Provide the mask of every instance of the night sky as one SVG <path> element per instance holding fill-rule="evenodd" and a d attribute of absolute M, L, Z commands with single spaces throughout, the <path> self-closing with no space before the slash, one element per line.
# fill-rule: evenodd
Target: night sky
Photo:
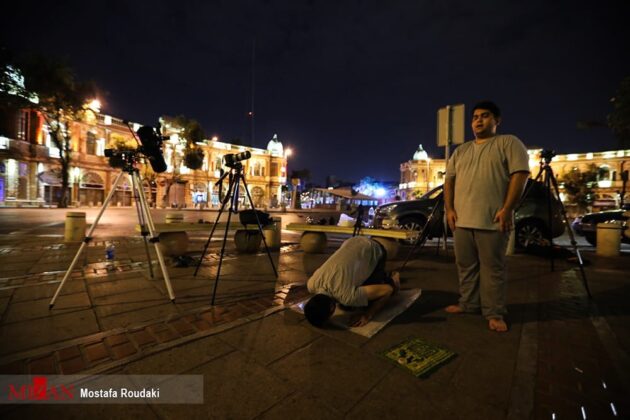
<path fill-rule="evenodd" d="M 288 170 L 309 168 L 315 182 L 322 183 L 328 174 L 354 182 L 365 176 L 397 182 L 400 163 L 410 159 L 420 142 L 433 158 L 443 156 L 443 149 L 436 146 L 436 109 L 448 104 L 465 103 L 468 111 L 477 100 L 492 99 L 501 106 L 505 118 L 499 131 L 516 134 L 529 147 L 553 148 L 560 153 L 615 150 L 618 144 L 608 128 L 577 129 L 578 120 L 604 121 L 611 108 L 610 100 L 624 76 L 630 75 L 630 2 L 601 0 L 596 2 L 570 1 L 302 1 L 138 1 L 19 2 L 23 5 L 3 6 L 0 41 L 13 52 L 34 51 L 65 57 L 80 79 L 93 79 L 105 93 L 103 113 L 147 124 L 155 124 L 160 115 L 183 115 L 199 120 L 209 136 L 218 135 L 223 141 L 239 138 L 250 143 L 249 112 L 252 94 L 252 48 L 255 38 L 255 133 L 253 146 L 264 148 L 275 132 L 284 145 L 295 149 Z"/>

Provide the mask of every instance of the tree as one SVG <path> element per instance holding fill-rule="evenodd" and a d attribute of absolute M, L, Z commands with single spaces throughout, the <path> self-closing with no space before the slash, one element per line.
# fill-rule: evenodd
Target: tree
<path fill-rule="evenodd" d="M 586 172 L 582 172 L 576 168 L 564 174 L 561 181 L 563 183 L 564 189 L 569 198 L 569 202 L 576 205 L 580 212 L 586 212 L 594 200 L 594 193 L 593 188 L 597 180 L 598 172 L 597 167 L 593 164 L 591 164 Z"/>
<path fill-rule="evenodd" d="M 86 112 L 94 112 L 86 107 L 87 100 L 96 96 L 97 90 L 93 82 L 81 82 L 77 80 L 71 68 L 61 60 L 40 55 L 31 55 L 23 58 L 19 67 L 24 77 L 25 91 L 29 94 L 36 94 L 39 99 L 38 103 L 31 103 L 30 107 L 38 111 L 45 120 L 52 142 L 59 151 L 59 156 L 58 160 L 61 167 L 61 196 L 58 206 L 63 209 L 69 205 L 69 171 L 72 158 L 72 144 L 71 140 L 73 123 L 83 120 Z"/>
<path fill-rule="evenodd" d="M 204 155 L 202 149 L 198 147 L 198 143 L 202 142 L 205 138 L 205 133 L 200 123 L 194 119 L 190 119 L 182 115 L 174 117 L 162 117 L 163 121 L 170 125 L 172 130 L 177 131 L 181 142 L 185 143 L 184 156 L 184 165 L 190 169 L 195 170 L 202 168 Z"/>
<path fill-rule="evenodd" d="M 613 110 L 608 116 L 608 124 L 619 141 L 620 148 L 625 149 L 630 148 L 630 76 L 628 76 L 623 79 L 615 96 L 610 100 L 613 106 Z"/>
<path fill-rule="evenodd" d="M 172 179 L 168 180 L 163 199 L 164 205 L 168 204 L 171 187 L 174 183 L 186 183 L 180 177 L 179 167 L 181 162 L 188 168 L 194 171 L 202 168 L 204 159 L 204 151 L 197 145 L 205 139 L 205 133 L 200 123 L 193 119 L 187 118 L 183 114 L 175 117 L 163 116 L 161 120 L 163 124 L 163 130 L 164 134 L 176 134 L 179 140 L 180 147 L 183 146 L 183 153 L 179 152 L 174 148 L 172 156 L 173 162 L 170 162 L 174 168 Z"/>
<path fill-rule="evenodd" d="M 4 48 L 0 48 L 0 110 L 4 112 L 11 111 L 16 111 L 24 107 L 31 105 L 31 101 L 36 101 L 35 97 L 27 92 L 24 83 L 24 78 L 21 71 L 17 66 L 14 58 L 10 52 Z"/>

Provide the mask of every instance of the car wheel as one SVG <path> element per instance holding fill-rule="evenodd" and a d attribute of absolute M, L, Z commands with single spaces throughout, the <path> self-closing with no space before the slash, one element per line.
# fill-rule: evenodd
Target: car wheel
<path fill-rule="evenodd" d="M 426 223 L 426 219 L 419 217 L 409 216 L 401 219 L 398 224 L 398 228 L 404 230 L 416 231 L 420 232 L 424 227 Z M 409 245 L 413 245 L 415 241 L 409 240 L 400 240 L 401 243 Z"/>
<path fill-rule="evenodd" d="M 537 220 L 525 220 L 518 223 L 516 227 L 516 245 L 520 247 L 524 248 L 530 245 L 543 245 L 547 242 L 548 234 L 543 223 Z"/>
<path fill-rule="evenodd" d="M 587 242 L 593 246 L 596 246 L 596 242 L 597 242 L 595 233 L 588 233 L 590 234 L 585 234 L 584 236 Z"/>

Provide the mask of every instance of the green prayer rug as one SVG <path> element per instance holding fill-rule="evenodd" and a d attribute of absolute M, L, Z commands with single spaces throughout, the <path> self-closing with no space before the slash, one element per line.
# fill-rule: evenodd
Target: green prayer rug
<path fill-rule="evenodd" d="M 419 377 L 426 375 L 441 365 L 447 362 L 456 356 L 457 354 L 445 348 L 426 341 L 419 338 L 412 337 L 393 347 L 383 352 L 382 355 L 396 364 L 411 372 L 414 376 Z"/>

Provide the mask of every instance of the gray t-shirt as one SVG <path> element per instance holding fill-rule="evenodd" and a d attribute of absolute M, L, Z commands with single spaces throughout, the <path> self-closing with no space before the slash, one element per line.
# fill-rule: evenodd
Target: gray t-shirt
<path fill-rule="evenodd" d="M 510 174 L 522 171 L 529 172 L 529 159 L 526 148 L 516 136 L 510 135 L 497 135 L 478 145 L 473 141 L 466 142 L 458 147 L 448 161 L 446 177 L 455 177 L 454 202 L 454 208 L 457 214 L 457 227 L 493 230 L 499 230 L 499 224 L 493 221 L 498 210 L 502 208 L 507 192 Z"/>
<path fill-rule="evenodd" d="M 383 254 L 382 249 L 379 244 L 364 236 L 357 236 L 346 240 L 338 250 L 320 267 L 316 270 L 307 283 L 308 291 L 315 294 L 324 294 L 333 298 L 343 305 L 355 307 L 368 306 L 367 296 L 361 286 L 373 272 Z"/>

